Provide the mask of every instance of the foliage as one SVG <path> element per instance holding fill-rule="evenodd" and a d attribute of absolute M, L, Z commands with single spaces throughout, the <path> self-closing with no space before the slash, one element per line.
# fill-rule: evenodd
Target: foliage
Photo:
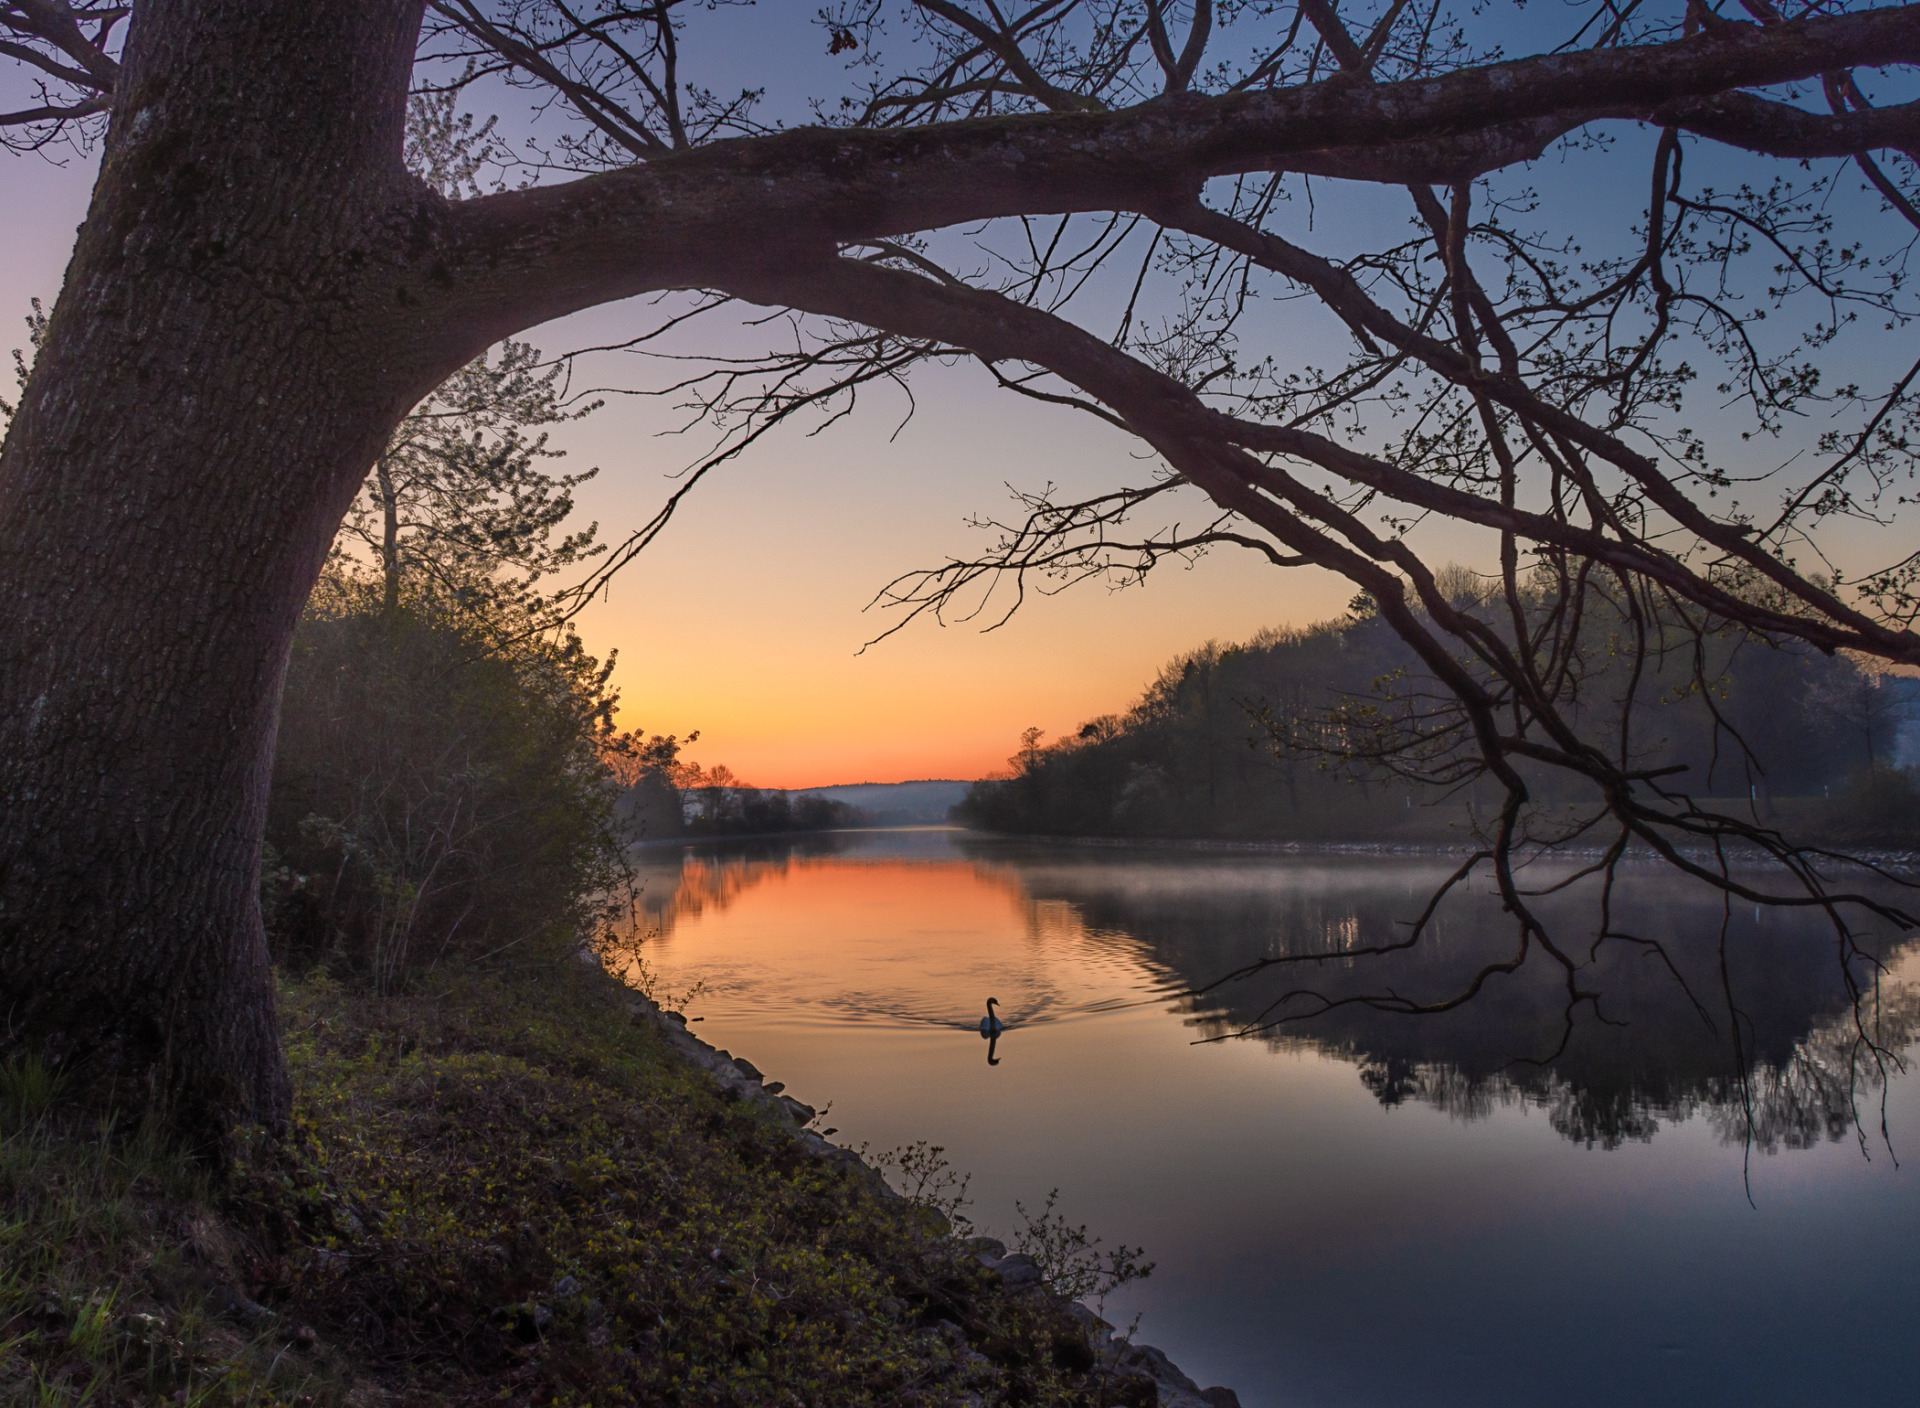
<path fill-rule="evenodd" d="M 622 763 L 619 776 L 626 792 L 621 805 L 643 834 L 657 839 L 682 835 L 693 837 L 746 836 L 830 830 L 862 825 L 866 814 L 847 804 L 812 794 L 759 789 L 748 784 L 723 763 L 707 768 L 679 757 L 681 748 L 698 740 L 697 730 L 683 741 L 674 736 L 655 736 L 641 744 L 637 739 L 630 757 Z"/>
<path fill-rule="evenodd" d="M 555 532 L 573 510 L 572 490 L 598 472 L 552 476 L 539 469 L 542 461 L 563 456 L 538 429 L 579 419 L 598 407 L 598 401 L 569 409 L 563 403 L 560 365 L 544 366 L 540 350 L 530 344 L 508 340 L 459 370 L 410 412 L 397 428 L 341 526 L 334 553 L 370 559 L 391 605 L 406 591 L 454 602 L 496 597 L 532 604 L 540 580 L 600 554 L 594 525 L 554 539 Z"/>
<path fill-rule="evenodd" d="M 913 1144 L 875 1153 L 863 1145 L 860 1151 L 862 1158 L 889 1178 L 890 1186 L 911 1202 L 936 1214 L 958 1235 L 966 1235 L 974 1226 L 964 1210 L 972 1203 L 967 1195 L 971 1176 L 956 1170 L 946 1158 L 944 1147 L 917 1140 Z"/>
<path fill-rule="evenodd" d="M 1113 1289 L 1150 1276 L 1154 1263 L 1141 1260 L 1142 1249 L 1121 1244 L 1101 1253 L 1101 1238 L 1090 1235 L 1084 1224 L 1071 1224 L 1057 1208 L 1059 1189 L 1050 1190 L 1038 1212 L 1031 1212 L 1019 1201 L 1014 1205 L 1022 1223 L 1015 1235 L 1014 1250 L 1031 1256 L 1040 1267 L 1044 1280 L 1056 1293 L 1100 1307 Z"/>
<path fill-rule="evenodd" d="M 815 1158 L 762 1111 L 721 1094 L 628 1016 L 626 993 L 604 976 L 569 963 L 453 976 L 433 993 L 370 1004 L 322 974 L 283 987 L 281 997 L 298 1115 L 293 1154 L 254 1145 L 244 1177 L 223 1193 L 149 1140 L 7 1120 L 1 1126 L 0 1399 L 43 1403 L 150 1404 L 186 1390 L 192 1404 L 458 1403 L 807 1405 L 1107 1404 L 1140 1401 L 1137 1382 L 1096 1372 L 1083 1331 L 1052 1303 L 1006 1292 L 918 1204 L 885 1194 L 876 1178 Z"/>
<path fill-rule="evenodd" d="M 206 1171 L 163 1143 L 154 1130 L 57 1123 L 44 1102 L 23 1106 L 21 1091 L 45 1086 L 47 1076 L 15 1066 L 0 1073 L 0 1311 L 0 1402 L 25 1405 L 186 1403 L 208 1408 L 276 1408 L 344 1402 L 331 1354 L 287 1355 L 291 1322 L 264 1331 L 236 1314 L 232 1283 L 244 1274 L 239 1242 L 223 1219 Z"/>
<path fill-rule="evenodd" d="M 1104 716 L 1047 745 L 1029 729 L 1004 778 L 977 783 L 955 814 L 981 829 L 1016 833 L 1236 837 L 1323 841 L 1465 841 L 1497 814 L 1499 793 L 1479 775 L 1457 709 L 1401 637 L 1360 601 L 1353 616 L 1302 630 L 1269 632 L 1239 646 L 1209 643 L 1170 662 L 1124 716 Z M 1636 653 L 1609 640 L 1621 623 L 1591 616 L 1582 722 L 1619 721 L 1632 698 L 1635 765 L 1681 779 L 1697 795 L 1731 798 L 1770 819 L 1777 804 L 1831 835 L 1846 828 L 1856 788 L 1885 773 L 1901 726 L 1913 717 L 1911 682 L 1875 677 L 1852 661 L 1788 644 L 1773 646 L 1730 633 L 1694 647 Z M 1543 769 L 1528 773 L 1534 834 L 1550 837 L 1591 812 L 1597 798 L 1573 780 Z M 1454 575 L 1459 610 L 1485 609 L 1469 598 L 1471 573 Z M 1895 815 L 1890 811 L 1872 834 L 1884 837 Z"/>
<path fill-rule="evenodd" d="M 625 842 L 609 760 L 635 745 L 612 727 L 611 661 L 596 661 L 570 632 L 554 637 L 497 628 L 498 616 L 447 607 L 429 595 L 385 606 L 374 583 L 335 574 L 327 578 L 306 609 L 289 667 L 268 823 L 268 908 L 280 955 L 300 966 L 320 959 L 386 993 L 451 956 L 469 959 L 515 949 L 576 945 L 600 926 L 623 896 Z"/>
<path fill-rule="evenodd" d="M 39 298 L 32 298 L 30 302 L 30 311 L 25 320 L 28 332 L 28 349 L 14 348 L 11 352 L 16 385 L 24 393 L 29 377 L 32 361 L 46 338 L 48 317 Z M 15 413 L 17 403 L 0 398 L 0 427 L 7 425 Z"/>

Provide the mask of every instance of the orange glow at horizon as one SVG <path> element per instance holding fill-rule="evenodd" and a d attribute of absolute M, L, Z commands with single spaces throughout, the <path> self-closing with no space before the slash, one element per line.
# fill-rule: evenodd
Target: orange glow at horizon
<path fill-rule="evenodd" d="M 1001 771 L 1029 725 L 1057 738 L 1097 715 L 1124 711 L 1171 658 L 1210 640 L 1241 641 L 1268 627 L 1305 624 L 1341 613 L 1353 588 L 1318 568 L 1278 569 L 1239 549 L 1160 566 L 1142 586 L 1116 591 L 1093 581 L 1047 596 L 1051 583 L 1029 580 L 1024 607 L 1002 628 L 981 632 L 994 615 L 942 627 L 925 618 L 863 651 L 861 646 L 897 623 L 898 615 L 867 607 L 877 590 L 899 574 L 983 551 L 991 536 L 965 524 L 971 514 L 1009 515 L 1007 483 L 1031 489 L 1052 481 L 1068 496 L 1151 481 L 1134 442 L 1094 421 L 1006 396 L 977 368 L 938 369 L 916 384 L 916 415 L 904 426 L 881 404 L 817 437 L 775 435 L 698 486 L 665 532 L 579 621 L 590 650 L 619 649 L 620 727 L 701 738 L 682 755 L 707 766 L 723 763 L 752 786 L 789 788 L 943 778 L 969 780 Z M 696 447 L 646 418 L 660 409 L 621 401 L 567 428 L 568 471 L 598 464 L 603 473 L 577 492 L 580 520 L 597 520 L 612 540 L 651 515 Z M 584 316 L 540 335 L 557 345 L 610 334 Z M 1196 494 L 1181 513 L 1206 511 Z"/>
<path fill-rule="evenodd" d="M 969 863 L 890 860 L 847 862 L 841 859 L 714 860 L 688 857 L 663 913 L 656 918 L 659 935 L 648 941 L 664 953 L 670 951 L 676 926 L 723 914 L 762 884 L 780 886 L 781 925 L 755 935 L 756 942 L 804 955 L 831 954 L 847 939 L 891 943 L 898 936 L 897 917 L 937 912 L 954 931 L 1024 928 L 1029 901 L 1016 877 Z M 870 922 L 858 925 L 854 917 L 864 915 Z M 850 936 L 849 924 L 862 930 Z M 671 861 L 682 864 L 677 850 Z"/>
<path fill-rule="evenodd" d="M 1339 613 L 1353 588 L 1315 569 L 1276 570 L 1245 554 L 1223 549 L 1191 566 L 1167 561 L 1142 588 L 1112 593 L 1096 582 L 1046 597 L 1047 582 L 1029 582 L 1027 607 L 1004 629 L 983 636 L 975 624 L 917 624 L 862 654 L 859 647 L 896 620 L 862 608 L 897 574 L 980 553 L 992 538 L 965 525 L 970 515 L 1016 516 L 1006 491 L 1054 484 L 1069 497 L 1153 480 L 1139 443 L 1078 413 L 1037 405 L 996 389 L 982 367 L 964 364 L 916 370 L 912 419 L 905 399 L 880 388 L 863 389 L 859 412 L 816 436 L 785 428 L 714 472 L 688 498 L 666 531 L 580 619 L 582 638 L 596 655 L 619 651 L 620 726 L 701 738 L 685 756 L 708 766 L 724 763 L 754 786 L 787 788 L 939 778 L 972 779 L 1001 770 L 1029 725 L 1056 737 L 1101 714 L 1124 710 L 1168 660 L 1211 639 L 1241 640 L 1268 626 L 1309 623 Z M 577 489 L 572 529 L 597 521 L 602 541 L 616 543 L 652 516 L 711 442 L 672 433 L 686 418 L 663 400 L 613 395 L 597 414 L 552 429 L 566 473 L 599 466 L 600 476 Z M 29 296 L 53 299 L 90 189 L 90 160 L 65 169 L 28 162 L 11 171 L 14 220 L 0 221 L 10 259 L 0 270 L 0 318 L 24 315 Z M 620 342 L 657 320 L 658 311 L 613 304 L 518 334 L 549 352 Z M 615 357 L 581 374 L 608 386 L 653 387 L 682 373 Z M 1179 510 L 1189 524 L 1210 515 L 1196 494 Z M 728 351 L 724 330 L 683 350 Z"/>

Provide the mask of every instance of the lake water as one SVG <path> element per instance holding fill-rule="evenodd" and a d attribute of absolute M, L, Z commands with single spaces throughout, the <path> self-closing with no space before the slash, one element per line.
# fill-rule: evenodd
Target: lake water
<path fill-rule="evenodd" d="M 1580 996 L 1541 954 L 1448 1016 L 1408 1016 L 1347 1004 L 1251 1038 L 1205 1040 L 1352 995 L 1433 1001 L 1514 948 L 1514 932 L 1483 882 L 1450 897 L 1431 936 L 1411 952 L 1375 958 L 1342 955 L 1397 938 L 1455 862 L 1439 855 L 1298 855 L 1020 843 L 931 830 L 834 834 L 797 844 L 648 851 L 649 962 L 666 993 L 701 989 L 688 1008 L 704 1038 L 749 1059 L 826 1114 L 839 1142 L 881 1150 L 925 1139 L 972 1176 L 973 1221 L 1003 1237 L 1055 1187 L 1068 1218 L 1113 1242 L 1144 1246 L 1155 1271 L 1109 1298 L 1105 1315 L 1163 1348 L 1200 1383 L 1232 1385 L 1248 1407 L 1914 1404 L 1920 1392 L 1920 1082 L 1895 1071 L 1884 1081 L 1856 1026 L 1832 932 L 1804 915 L 1723 907 L 1717 896 L 1659 871 L 1633 872 L 1614 898 L 1612 939 L 1580 971 Z M 1920 956 L 1897 935 L 1867 941 L 1885 965 L 1871 1018 L 1880 1046 L 1909 1055 L 1920 1028 Z M 1557 941 L 1586 958 L 1598 910 L 1591 887 L 1545 903 Z M 1188 997 L 1187 992 L 1257 958 L 1335 954 Z M 977 1023 L 990 994 L 1009 1025 L 990 1066 Z"/>

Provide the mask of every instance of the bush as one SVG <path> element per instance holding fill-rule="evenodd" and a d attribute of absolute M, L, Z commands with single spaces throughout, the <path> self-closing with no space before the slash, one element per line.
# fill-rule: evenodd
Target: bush
<path fill-rule="evenodd" d="M 1815 813 L 1816 830 L 1831 844 L 1912 847 L 1920 838 L 1920 789 L 1910 771 L 1882 766 L 1860 770 L 1849 777 Z"/>
<path fill-rule="evenodd" d="M 499 621 L 426 599 L 385 606 L 373 585 L 334 575 L 322 582 L 299 629 L 289 668 L 268 821 L 267 912 L 279 959 L 298 968 L 319 960 L 386 993 L 448 957 L 468 960 L 543 943 L 576 943 L 593 933 L 622 884 L 624 840 L 607 759 L 627 742 L 612 731 L 608 671 L 569 633 L 515 638 Z"/>

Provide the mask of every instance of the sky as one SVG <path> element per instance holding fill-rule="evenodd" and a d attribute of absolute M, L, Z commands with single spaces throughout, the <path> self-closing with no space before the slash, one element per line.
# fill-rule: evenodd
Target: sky
<path fill-rule="evenodd" d="M 981 367 L 937 369 L 914 383 L 917 411 L 902 428 L 903 399 L 882 397 L 822 435 L 778 435 L 700 486 L 662 538 L 579 621 L 589 648 L 619 651 L 620 725 L 701 738 L 687 755 L 704 764 L 724 763 L 756 786 L 800 787 L 869 781 L 980 777 L 1003 767 L 1029 725 L 1058 735 L 1099 714 L 1123 710 L 1168 659 L 1211 638 L 1242 639 L 1268 626 L 1317 620 L 1342 611 L 1352 587 L 1315 569 L 1280 571 L 1240 553 L 1216 553 L 1189 569 L 1166 565 L 1142 587 L 1114 593 L 1095 582 L 1029 605 L 1000 631 L 920 623 L 861 653 L 892 620 L 862 607 L 894 575 L 986 546 L 966 518 L 1009 508 L 1007 483 L 1026 488 L 1143 482 L 1149 469 L 1125 438 L 1074 412 L 1037 406 L 995 388 Z M 614 398 L 602 411 L 555 434 L 569 472 L 598 465 L 601 475 L 577 493 L 579 514 L 615 540 L 653 514 L 701 442 L 664 433 L 677 423 L 670 407 L 646 398 Z M 30 297 L 52 302 L 85 207 L 92 166 L 78 159 L 62 170 L 36 158 L 2 158 L 0 178 L 0 352 L 23 344 Z M 775 47 L 802 57 L 779 70 L 791 86 L 813 80 L 813 6 L 778 0 L 757 12 L 718 17 L 741 27 L 719 49 L 745 70 Z M 523 335 L 553 353 L 633 335 L 650 313 L 614 304 Z M 635 387 L 658 383 L 660 367 L 602 368 Z"/>
<path fill-rule="evenodd" d="M 984 368 L 968 363 L 915 374 L 912 411 L 897 392 L 864 397 L 859 413 L 813 436 L 802 426 L 774 435 L 700 485 L 661 538 L 579 621 L 590 649 L 619 652 L 622 727 L 701 737 L 686 755 L 706 765 L 724 763 L 754 785 L 783 787 L 982 776 L 1002 768 L 1028 726 L 1056 736 L 1099 714 L 1123 710 L 1166 661 L 1211 639 L 1226 641 L 1339 615 L 1354 592 L 1345 581 L 1313 568 L 1278 569 L 1242 551 L 1221 549 L 1191 565 L 1164 564 L 1144 585 L 1115 592 L 1096 582 L 1030 602 L 1000 630 L 922 621 L 863 651 L 894 619 L 863 607 L 894 576 L 987 546 L 968 516 L 1009 512 L 1008 487 L 1090 490 L 1144 482 L 1152 471 L 1135 442 L 1077 412 L 1037 405 L 995 388 Z M 579 514 L 615 541 L 650 517 L 706 442 L 671 432 L 681 418 L 661 399 L 624 395 L 555 434 L 570 472 L 597 465 L 600 476 L 577 492 Z M 813 23 L 813 0 L 769 0 L 755 9 L 724 9 L 701 16 L 712 37 L 687 50 L 690 76 L 723 92 L 747 82 L 769 82 L 768 110 L 805 117 L 804 94 L 832 92 L 845 76 Z M 0 166 L 0 349 L 21 345 L 29 298 L 53 299 L 87 196 L 91 166 L 11 157 Z M 1302 211 L 1313 247 L 1337 254 L 1355 221 L 1370 241 L 1404 215 L 1404 198 L 1386 191 Z M 649 326 L 657 310 L 612 304 L 524 334 L 550 354 L 619 340 Z M 1262 338 L 1291 360 L 1336 354 L 1339 332 L 1301 303 L 1262 308 Z M 1559 195 L 1593 205 L 1644 201 L 1645 168 L 1637 158 L 1617 164 L 1618 190 L 1590 181 Z M 634 391 L 661 385 L 672 366 L 603 356 L 583 376 Z M 1432 559 L 1483 560 L 1471 538 L 1428 533 L 1421 543 Z M 729 349 L 726 333 L 703 349 Z"/>
<path fill-rule="evenodd" d="M 1059 734 L 1098 714 L 1124 709 L 1168 659 L 1211 638 L 1242 639 L 1268 626 L 1317 620 L 1341 612 L 1353 589 L 1315 569 L 1278 570 L 1241 552 L 1216 552 L 1190 567 L 1165 565 L 1142 586 L 1114 593 L 1096 582 L 1032 602 L 997 632 L 921 622 L 862 653 L 893 618 L 862 608 L 896 574 L 981 550 L 986 540 L 966 518 L 1009 508 L 1007 485 L 1142 483 L 1149 471 L 1131 442 L 1080 414 L 1035 405 L 993 387 L 983 368 L 956 365 L 915 381 L 916 412 L 902 426 L 905 398 L 880 394 L 857 415 L 816 436 L 788 432 L 770 439 L 699 486 L 664 535 L 580 619 L 581 634 L 594 651 L 618 650 L 622 727 L 702 737 L 688 755 L 707 765 L 723 762 L 757 786 L 797 787 L 938 777 L 971 779 L 1002 768 L 1029 725 Z M 613 396 L 601 411 L 556 433 L 568 473 L 596 465 L 600 476 L 577 492 L 579 515 L 614 540 L 652 515 L 705 441 L 669 433 L 678 419 L 659 399 Z M 0 229 L 0 351 L 23 345 L 30 298 L 52 302 L 86 202 L 91 168 L 7 160 Z M 555 353 L 634 332 L 649 312 L 615 305 L 525 334 Z M 626 385 L 658 384 L 659 367 L 633 367 Z"/>

